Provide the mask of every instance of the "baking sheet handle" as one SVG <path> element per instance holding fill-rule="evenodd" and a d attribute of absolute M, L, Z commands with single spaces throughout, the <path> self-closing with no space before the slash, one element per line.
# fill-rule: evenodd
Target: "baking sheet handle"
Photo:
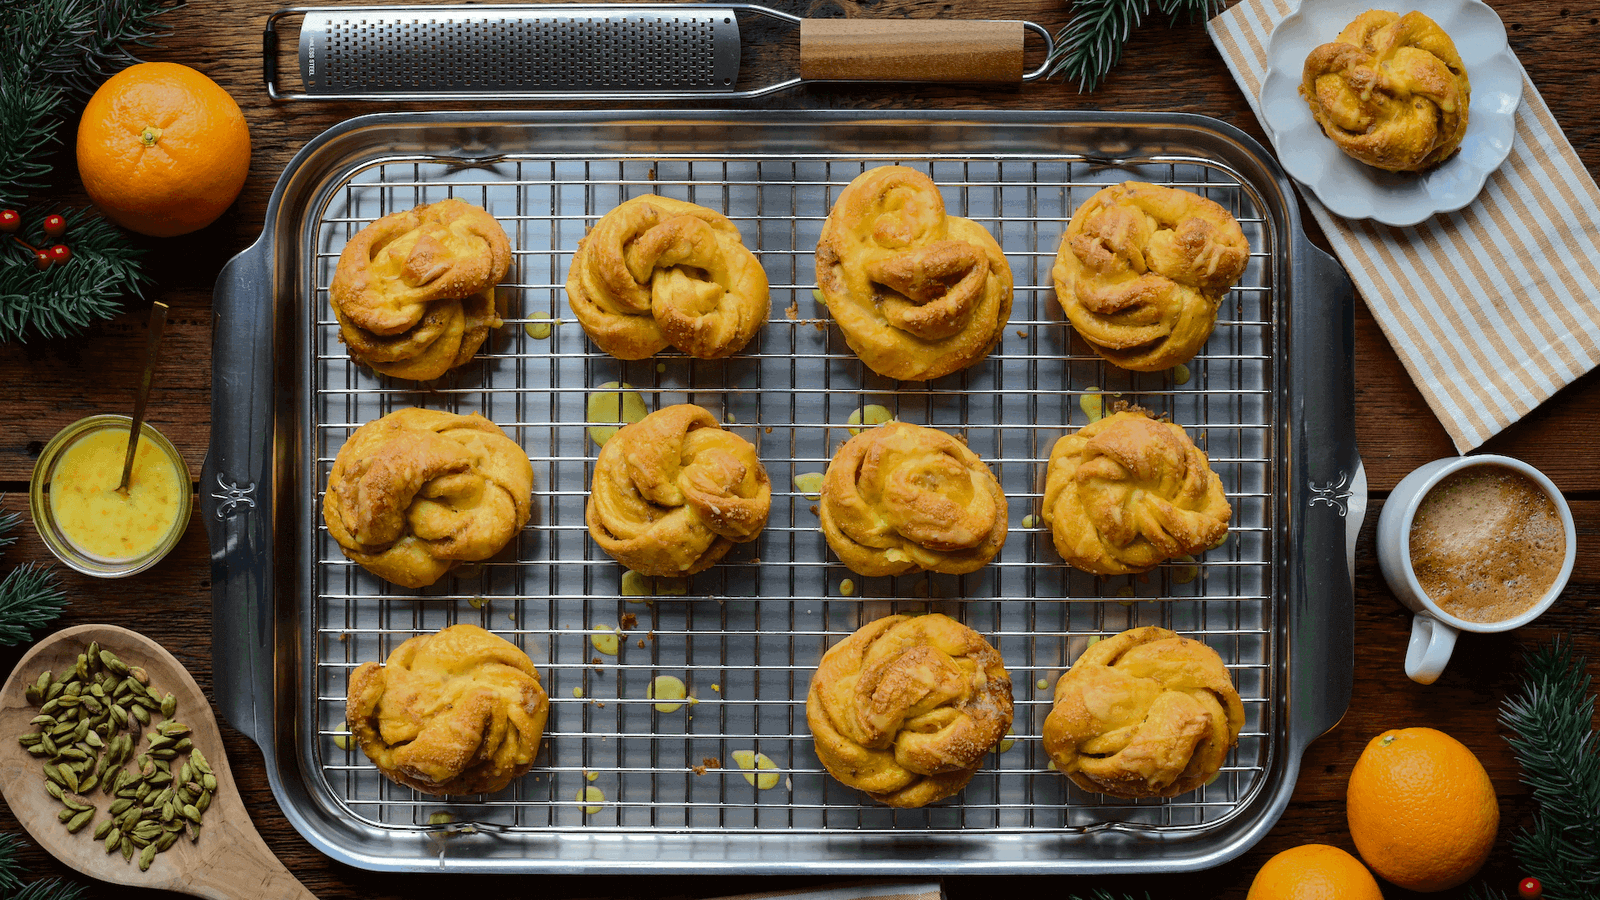
<path fill-rule="evenodd" d="M 1353 680 L 1354 617 L 1353 542 L 1366 510 L 1366 480 L 1355 440 L 1353 284 L 1334 258 L 1305 242 L 1295 274 L 1291 348 L 1294 383 L 1303 387 L 1293 395 L 1292 477 L 1304 480 L 1286 492 L 1302 504 L 1290 514 L 1301 521 L 1298 563 L 1289 576 L 1294 579 L 1289 624 L 1289 702 L 1297 751 L 1335 726 L 1348 709 Z"/>
<path fill-rule="evenodd" d="M 212 415 L 209 450 L 201 473 L 200 503 L 211 549 L 214 686 L 218 707 L 223 717 L 265 750 L 271 733 L 274 661 L 273 479 L 275 328 L 267 236 L 229 261 L 220 273 L 214 293 Z"/>

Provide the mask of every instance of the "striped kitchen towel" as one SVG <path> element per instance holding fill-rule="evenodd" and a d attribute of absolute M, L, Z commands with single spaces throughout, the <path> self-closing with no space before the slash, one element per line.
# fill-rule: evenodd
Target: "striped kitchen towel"
<path fill-rule="evenodd" d="M 1333 215 L 1305 190 L 1302 195 L 1390 342 L 1461 453 L 1476 448 L 1600 362 L 1600 192 L 1526 72 L 1511 154 L 1474 202 L 1460 211 L 1438 215 L 1412 227 L 1391 227 L 1368 220 L 1350 220 Z M 1268 40 L 1276 24 L 1299 6 L 1297 0 L 1244 0 L 1208 22 L 1207 30 L 1260 119 L 1259 91 L 1266 69 Z"/>

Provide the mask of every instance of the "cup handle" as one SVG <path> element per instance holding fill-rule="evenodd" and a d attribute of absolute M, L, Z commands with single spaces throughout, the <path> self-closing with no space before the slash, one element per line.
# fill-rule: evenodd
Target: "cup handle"
<path fill-rule="evenodd" d="M 1415 682 L 1426 685 L 1434 683 L 1442 672 L 1452 652 L 1458 633 L 1456 629 L 1425 612 L 1419 612 L 1414 617 L 1405 663 L 1406 674 Z"/>

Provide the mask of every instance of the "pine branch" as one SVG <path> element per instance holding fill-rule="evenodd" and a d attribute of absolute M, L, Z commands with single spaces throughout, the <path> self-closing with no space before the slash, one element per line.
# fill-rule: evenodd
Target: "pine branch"
<path fill-rule="evenodd" d="M 81 900 L 85 895 L 86 889 L 82 886 L 51 878 L 33 882 L 14 896 L 14 900 Z"/>
<path fill-rule="evenodd" d="M 25 341 L 29 337 L 60 338 L 80 333 L 92 322 L 107 318 L 122 310 L 122 297 L 142 297 L 142 287 L 148 280 L 138 263 L 143 252 L 134 246 L 126 233 L 97 216 L 68 208 L 61 213 L 67 220 L 74 257 L 65 264 L 38 270 L 29 251 L 11 241 L 0 249 L 0 342 Z M 38 229 L 42 216 L 26 216 L 23 231 L 29 243 L 37 247 L 50 242 Z"/>
<path fill-rule="evenodd" d="M 13 646 L 33 639 L 36 632 L 53 622 L 60 614 L 67 602 L 53 572 L 34 563 L 27 563 L 12 570 L 0 583 L 0 645 Z"/>
<path fill-rule="evenodd" d="M 1584 659 L 1573 657 L 1570 644 L 1557 639 L 1527 656 L 1520 693 L 1504 700 L 1499 719 L 1515 735 L 1508 738 L 1537 806 L 1533 827 L 1515 835 L 1511 844 L 1525 872 L 1540 880 L 1547 900 L 1589 900 L 1600 895 L 1600 745 L 1591 724 L 1595 706 Z"/>
<path fill-rule="evenodd" d="M 153 46 L 154 41 L 171 33 L 155 24 L 155 17 L 184 5 L 180 0 L 0 0 L 0 27 L 17 38 L 13 48 L 9 39 L 4 49 L 15 52 L 8 58 L 25 79 L 36 83 L 66 85 L 86 98 L 110 75 L 138 61 L 125 46 Z"/>
<path fill-rule="evenodd" d="M 0 896 L 11 897 L 22 887 L 21 879 L 23 871 L 17 856 L 22 843 L 21 837 L 13 833 L 0 833 Z"/>
<path fill-rule="evenodd" d="M 52 86 L 41 86 L 27 81 L 12 66 L 0 66 L 0 124 L 5 133 L 0 136 L 0 207 L 9 208 L 16 206 L 29 194 L 46 186 L 50 168 L 45 159 L 45 150 L 59 142 L 57 134 L 62 121 L 59 112 L 64 96 L 64 89 Z"/>
<path fill-rule="evenodd" d="M 1220 11 L 1223 0 L 1075 0 L 1073 17 L 1055 36 L 1055 47 L 1048 61 L 1047 78 L 1059 75 L 1078 83 L 1080 93 L 1092 92 L 1098 84 L 1119 62 L 1130 35 L 1150 13 L 1153 4 L 1167 18 L 1169 27 L 1182 19 L 1189 22 L 1202 21 Z"/>
<path fill-rule="evenodd" d="M 22 516 L 20 512 L 5 512 L 0 509 L 0 549 L 15 542 L 15 536 L 8 534 L 21 523 Z M 0 501 L 4 500 L 4 495 L 0 495 Z M 1 855 L 4 850 L 0 850 Z"/>

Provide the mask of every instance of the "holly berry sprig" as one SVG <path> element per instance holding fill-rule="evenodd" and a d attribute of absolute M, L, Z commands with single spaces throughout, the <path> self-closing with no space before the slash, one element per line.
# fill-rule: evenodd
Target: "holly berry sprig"
<path fill-rule="evenodd" d="M 1519 897 L 1523 900 L 1541 900 L 1542 896 L 1542 886 L 1539 880 L 1534 877 L 1526 877 L 1519 882 L 1517 890 Z"/>
<path fill-rule="evenodd" d="M 25 248 L 33 254 L 35 265 L 41 270 L 47 269 L 53 265 L 63 265 L 72 258 L 72 252 L 69 246 L 64 243 L 56 243 L 46 248 L 36 247 L 15 234 L 21 227 L 22 217 L 18 211 L 11 209 L 0 210 L 0 232 L 11 234 L 13 241 Z M 66 218 L 59 214 L 53 213 L 44 218 L 40 228 L 47 238 L 58 239 L 65 235 L 67 228 Z"/>

